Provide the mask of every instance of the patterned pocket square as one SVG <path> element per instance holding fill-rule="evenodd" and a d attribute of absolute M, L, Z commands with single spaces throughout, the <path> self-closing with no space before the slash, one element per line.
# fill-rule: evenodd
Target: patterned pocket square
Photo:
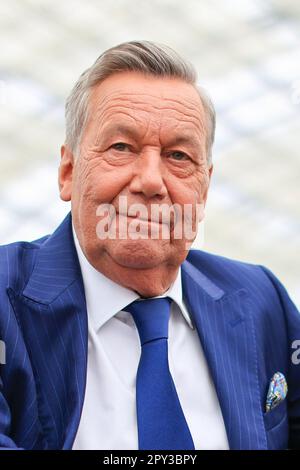
<path fill-rule="evenodd" d="M 287 394 L 288 389 L 286 380 L 284 375 L 280 372 L 276 372 L 272 378 L 270 382 L 266 403 L 266 412 L 270 411 L 281 403 L 285 398 Z"/>

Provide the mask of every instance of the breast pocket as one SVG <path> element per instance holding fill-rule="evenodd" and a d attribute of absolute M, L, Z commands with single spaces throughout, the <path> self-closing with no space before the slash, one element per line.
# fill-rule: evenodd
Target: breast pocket
<path fill-rule="evenodd" d="M 272 409 L 268 412 L 263 413 L 264 418 L 264 422 L 266 431 L 268 431 L 278 426 L 282 423 L 286 417 L 287 419 L 287 411 L 286 400 L 284 400 L 278 405 Z"/>
<path fill-rule="evenodd" d="M 264 421 L 266 433 L 267 443 L 267 448 L 270 450 L 286 450 L 288 447 L 288 443 L 289 431 L 287 409 L 287 404 L 286 399 L 276 407 L 267 413 L 264 413 Z"/>

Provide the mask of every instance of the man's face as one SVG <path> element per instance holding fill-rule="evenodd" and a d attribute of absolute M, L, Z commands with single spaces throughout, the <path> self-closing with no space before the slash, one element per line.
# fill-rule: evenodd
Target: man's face
<path fill-rule="evenodd" d="M 62 158 L 59 176 L 62 200 L 72 200 L 72 213 L 74 226 L 82 249 L 89 262 L 99 271 L 115 281 L 133 289 L 146 296 L 156 295 L 167 287 L 187 255 L 188 240 L 183 231 L 182 237 L 174 236 L 174 219 L 171 220 L 170 234 L 166 238 L 166 226 L 156 221 L 143 220 L 145 214 L 134 217 L 124 213 L 120 203 L 125 201 L 128 210 L 132 204 L 142 204 L 151 219 L 151 209 L 153 205 L 175 205 L 183 210 L 190 205 L 205 204 L 211 171 L 207 166 L 205 116 L 199 95 L 193 86 L 178 79 L 153 77 L 131 72 L 124 72 L 111 76 L 93 89 L 89 103 L 89 118 L 82 137 L 79 156 L 75 160 L 68 148 L 62 146 Z M 111 204 L 114 210 L 108 219 L 106 212 L 107 227 L 116 227 L 115 236 L 100 239 L 96 229 L 104 214 L 98 208 L 103 204 Z M 133 222 L 135 227 L 139 224 L 141 238 L 131 237 Z M 193 229 L 198 225 L 195 209 L 192 215 Z M 120 230 L 128 229 L 127 236 L 120 237 Z M 151 239 L 151 230 L 157 234 L 158 229 L 159 235 Z"/>

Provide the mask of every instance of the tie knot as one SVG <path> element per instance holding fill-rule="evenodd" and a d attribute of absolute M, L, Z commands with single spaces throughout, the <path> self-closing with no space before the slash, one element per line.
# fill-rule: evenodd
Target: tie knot
<path fill-rule="evenodd" d="M 125 308 L 126 311 L 130 312 L 134 320 L 139 333 L 141 345 L 143 346 L 145 343 L 162 338 L 168 338 L 168 328 L 170 313 L 170 306 L 171 300 L 168 296 L 163 298 L 147 299 L 134 301 Z"/>

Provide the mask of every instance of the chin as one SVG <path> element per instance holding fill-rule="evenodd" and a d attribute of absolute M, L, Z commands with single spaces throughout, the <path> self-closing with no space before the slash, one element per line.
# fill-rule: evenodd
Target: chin
<path fill-rule="evenodd" d="M 153 268 L 162 263 L 167 257 L 168 252 L 166 244 L 158 240 L 117 240 L 107 251 L 112 259 L 118 264 L 125 267 L 139 269 L 148 269 Z"/>

